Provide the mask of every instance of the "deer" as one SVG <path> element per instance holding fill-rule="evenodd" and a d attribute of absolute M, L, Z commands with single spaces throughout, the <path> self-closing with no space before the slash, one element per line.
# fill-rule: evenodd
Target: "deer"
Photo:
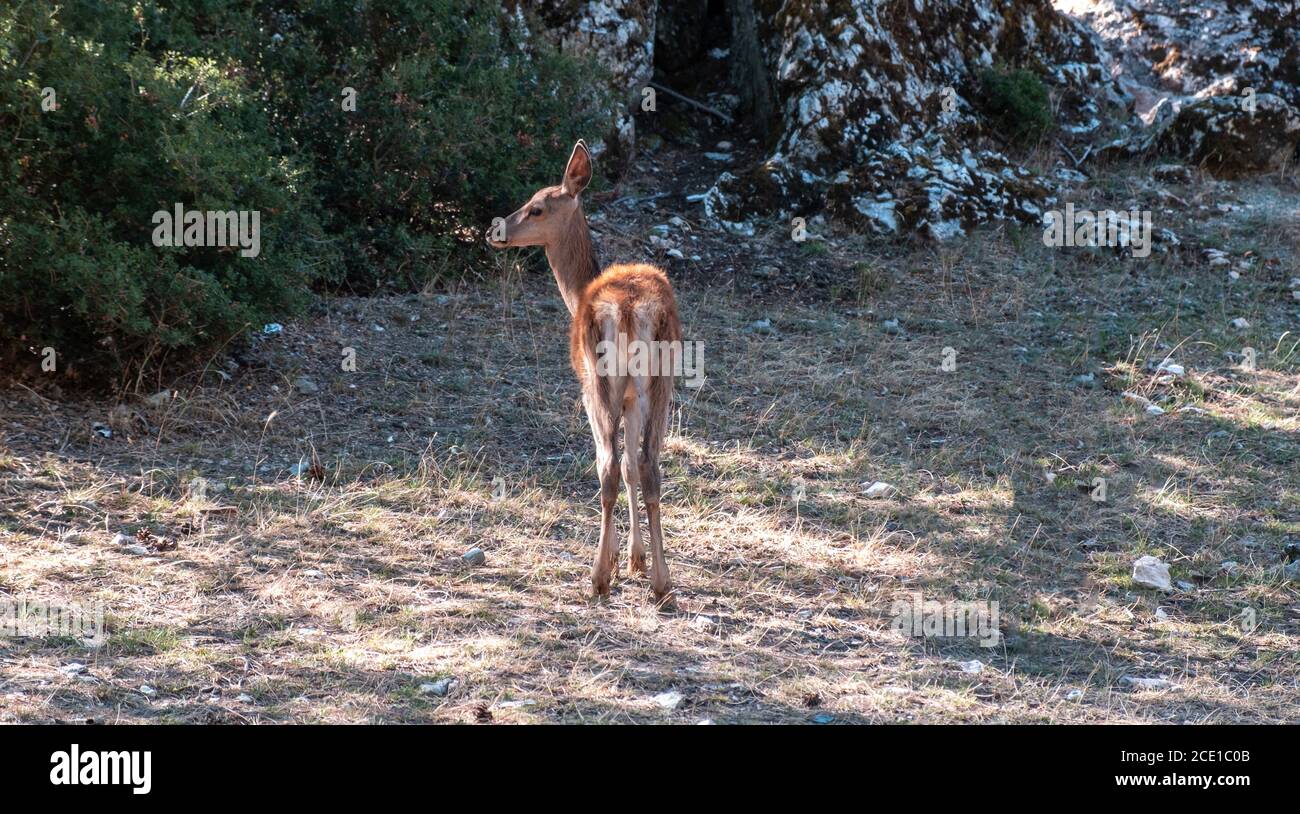
<path fill-rule="evenodd" d="M 618 573 L 619 546 L 614 518 L 621 482 L 625 484 L 629 510 L 629 575 L 645 576 L 646 563 L 637 502 L 638 488 L 644 499 L 650 540 L 652 588 L 659 605 L 672 604 L 671 584 L 664 553 L 660 513 L 662 479 L 660 456 L 672 403 L 674 354 L 681 354 L 681 327 L 673 289 L 664 271 L 650 264 L 613 264 L 601 271 L 580 197 L 592 178 L 592 156 L 585 142 L 579 139 L 572 150 L 559 185 L 541 188 L 510 216 L 495 220 L 486 240 L 494 249 L 541 246 L 571 318 L 569 334 L 570 363 L 581 387 L 583 405 L 594 438 L 601 507 L 599 543 L 591 571 L 591 595 L 597 599 L 608 596 L 612 577 Z M 632 355 L 645 347 L 669 350 L 658 357 L 661 364 L 638 364 Z M 624 431 L 621 467 L 617 439 L 620 422 Z"/>

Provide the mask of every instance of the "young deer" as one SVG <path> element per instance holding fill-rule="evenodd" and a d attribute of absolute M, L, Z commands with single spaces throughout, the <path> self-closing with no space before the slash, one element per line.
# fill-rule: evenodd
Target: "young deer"
<path fill-rule="evenodd" d="M 619 561 L 614 515 L 621 480 L 616 435 L 621 420 L 624 426 L 624 453 L 621 470 L 628 498 L 630 522 L 630 572 L 645 574 L 645 550 L 641 537 L 637 501 L 638 485 L 644 493 L 652 554 L 652 587 L 660 602 L 671 592 L 660 526 L 661 473 L 659 458 L 672 398 L 674 356 L 680 353 L 681 330 L 672 287 L 662 270 L 648 264 L 613 265 L 600 272 L 579 196 L 592 177 L 591 156 L 585 143 L 579 140 L 569 158 L 561 185 L 540 189 L 523 206 L 489 231 L 488 243 L 496 248 L 542 246 L 572 318 L 570 330 L 570 361 L 582 387 L 583 402 L 594 437 L 601 490 L 602 524 L 591 576 L 594 596 L 606 595 Z M 668 349 L 656 364 L 635 363 L 629 352 L 647 344 Z"/>

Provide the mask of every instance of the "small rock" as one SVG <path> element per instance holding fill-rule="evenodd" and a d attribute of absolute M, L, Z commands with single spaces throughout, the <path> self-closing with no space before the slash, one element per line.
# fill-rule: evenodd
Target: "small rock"
<path fill-rule="evenodd" d="M 876 481 L 865 487 L 865 493 L 868 498 L 875 499 L 884 497 L 895 491 L 897 491 L 895 487 L 885 482 L 880 481 Z"/>
<path fill-rule="evenodd" d="M 683 701 L 683 695 L 679 692 L 670 690 L 656 695 L 652 699 L 656 705 L 665 710 L 673 710 Z"/>
<path fill-rule="evenodd" d="M 1224 251 L 1218 249 L 1208 248 L 1203 251 L 1203 253 L 1211 267 L 1231 265 L 1231 262 Z"/>
<path fill-rule="evenodd" d="M 140 692 L 144 695 L 148 697 L 154 697 L 157 693 L 156 689 L 147 684 L 142 684 L 140 688 Z"/>
<path fill-rule="evenodd" d="M 773 334 L 774 330 L 769 319 L 765 319 L 757 320 L 750 324 L 745 330 L 746 333 L 755 333 L 767 335 Z"/>
<path fill-rule="evenodd" d="M 92 423 L 92 429 L 94 433 L 104 438 L 110 439 L 114 436 L 111 428 L 104 424 L 99 422 Z"/>
<path fill-rule="evenodd" d="M 146 403 L 152 407 L 160 407 L 172 400 L 173 395 L 170 390 L 161 390 L 150 396 L 146 399 Z"/>
<path fill-rule="evenodd" d="M 1073 380 L 1075 384 L 1082 386 L 1089 387 L 1095 386 L 1095 375 L 1092 373 L 1077 375 Z"/>
<path fill-rule="evenodd" d="M 300 376 L 294 380 L 293 385 L 295 389 L 301 394 L 306 395 L 311 395 L 319 392 L 319 387 L 309 379 L 304 376 Z"/>
<path fill-rule="evenodd" d="M 1156 367 L 1156 372 L 1161 373 L 1167 373 L 1177 377 L 1181 377 L 1185 375 L 1185 368 L 1181 365 L 1174 363 L 1170 358 L 1166 358 Z"/>
<path fill-rule="evenodd" d="M 964 673 L 972 675 L 978 675 L 982 673 L 985 666 L 982 661 L 976 659 L 967 661 L 958 662 L 958 667 Z"/>
<path fill-rule="evenodd" d="M 823 725 L 832 723 L 834 720 L 834 716 L 828 713 L 823 712 L 816 715 L 811 719 L 813 723 Z"/>
<path fill-rule="evenodd" d="M 88 667 L 83 663 L 73 662 L 59 668 L 60 672 L 70 677 L 78 675 L 84 672 Z"/>
<path fill-rule="evenodd" d="M 323 571 L 316 569 L 307 569 L 301 572 L 304 577 L 316 579 L 325 577 L 325 573 Z"/>
<path fill-rule="evenodd" d="M 1165 410 L 1160 406 L 1153 404 L 1148 404 L 1145 408 L 1145 412 L 1150 415 L 1161 415 L 1165 413 Z"/>
<path fill-rule="evenodd" d="M 1084 692 L 1079 689 L 1072 689 L 1067 693 L 1065 697 L 1067 701 L 1080 701 L 1084 696 Z"/>
<path fill-rule="evenodd" d="M 283 326 L 278 323 L 269 323 L 263 326 L 262 331 L 264 335 L 271 335 L 280 334 L 283 330 Z"/>
<path fill-rule="evenodd" d="M 526 699 L 522 700 L 507 701 L 501 702 L 496 705 L 499 709 L 507 709 L 520 708 L 534 705 L 538 702 L 532 699 Z"/>
<path fill-rule="evenodd" d="M 896 335 L 901 333 L 901 327 L 897 319 L 888 319 L 883 321 L 882 328 L 886 334 Z"/>
<path fill-rule="evenodd" d="M 681 260 L 685 259 L 684 254 L 678 249 L 674 248 L 670 249 L 666 252 L 667 256 L 676 259 Z"/>
<path fill-rule="evenodd" d="M 710 160 L 720 162 L 729 162 L 731 159 L 731 154 L 723 152 L 704 152 L 704 157 Z"/>
<path fill-rule="evenodd" d="M 150 554 L 149 549 L 142 545 L 134 544 L 126 547 L 125 549 L 126 553 L 137 555 L 146 555 Z"/>
<path fill-rule="evenodd" d="M 1180 688 L 1179 685 L 1163 677 L 1150 678 L 1125 676 L 1121 680 L 1121 682 L 1136 689 L 1147 690 L 1176 690 Z"/>
<path fill-rule="evenodd" d="M 716 148 L 720 151 L 726 152 L 731 150 L 733 146 L 731 142 L 723 140 L 725 141 L 720 141 L 716 144 Z"/>
<path fill-rule="evenodd" d="M 1189 592 L 1194 590 L 1196 586 L 1193 583 L 1186 581 L 1179 580 L 1176 585 L 1179 589 L 1184 591 Z"/>
<path fill-rule="evenodd" d="M 476 547 L 470 549 L 462 555 L 462 559 L 467 563 L 474 566 L 480 566 L 485 564 L 486 560 L 485 552 L 480 548 Z"/>
<path fill-rule="evenodd" d="M 457 681 L 453 678 L 447 677 L 436 681 L 421 684 L 419 688 L 421 693 L 426 694 L 433 695 L 437 697 L 445 697 Z"/>
<path fill-rule="evenodd" d="M 253 703 L 254 699 L 252 696 L 245 693 L 242 693 L 237 696 L 236 700 L 242 703 Z"/>
<path fill-rule="evenodd" d="M 1132 579 L 1140 585 L 1168 592 L 1173 590 L 1170 581 L 1169 566 L 1156 557 L 1148 555 L 1140 558 L 1135 562 L 1132 573 Z"/>
<path fill-rule="evenodd" d="M 1251 327 L 1250 323 L 1244 318 L 1239 317 L 1234 319 L 1229 323 L 1231 328 L 1235 330 L 1246 330 Z"/>
<path fill-rule="evenodd" d="M 691 628 L 700 631 L 707 631 L 713 628 L 716 624 L 715 620 L 707 616 L 701 615 L 695 617 L 690 624 Z"/>

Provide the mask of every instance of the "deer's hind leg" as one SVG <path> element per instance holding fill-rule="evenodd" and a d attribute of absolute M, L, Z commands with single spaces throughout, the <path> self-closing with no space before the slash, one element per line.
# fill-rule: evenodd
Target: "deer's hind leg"
<path fill-rule="evenodd" d="M 665 556 L 660 519 L 660 506 L 662 477 L 659 460 L 667 424 L 672 395 L 672 378 L 662 376 L 652 379 L 640 469 L 640 483 L 645 501 L 651 548 L 652 566 L 652 585 L 656 598 L 667 605 L 672 588 Z"/>
<path fill-rule="evenodd" d="M 644 385 L 635 381 L 629 383 L 623 402 L 624 448 L 622 463 L 622 473 L 626 488 L 629 512 L 629 573 L 633 575 L 644 574 L 646 570 L 645 551 L 639 520 L 638 491 L 641 469 L 641 446 L 645 415 Z"/>
<path fill-rule="evenodd" d="M 610 401 L 608 409 L 600 399 L 584 393 L 584 403 L 595 440 L 597 471 L 599 477 L 602 517 L 599 544 L 594 560 L 591 575 L 593 596 L 601 596 L 609 594 L 611 578 L 617 566 L 618 552 L 618 542 L 615 533 L 614 511 L 619 493 L 620 477 L 616 434 L 618 430 L 620 402 Z"/>

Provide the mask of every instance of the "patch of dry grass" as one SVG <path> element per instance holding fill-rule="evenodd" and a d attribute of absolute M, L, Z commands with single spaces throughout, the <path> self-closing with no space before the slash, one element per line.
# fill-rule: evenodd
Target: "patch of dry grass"
<path fill-rule="evenodd" d="M 679 607 L 658 611 L 643 580 L 622 581 L 601 605 L 585 599 L 599 516 L 590 437 L 566 363 L 565 313 L 548 278 L 511 272 L 490 284 L 422 298 L 340 299 L 237 358 L 240 364 L 181 380 L 172 399 L 115 412 L 112 440 L 90 432 L 112 405 L 92 401 L 57 403 L 30 389 L 7 392 L 0 420 L 0 595 L 107 607 L 109 641 L 96 650 L 65 640 L 0 639 L 0 720 L 471 722 L 485 703 L 495 721 L 806 721 L 823 714 L 838 722 L 1293 721 L 1300 706 L 1297 588 L 1276 573 L 1283 544 L 1300 533 L 1300 360 L 1295 349 L 1296 305 L 1284 295 L 1296 259 L 1295 233 L 1265 228 L 1253 233 L 1254 269 L 1230 285 L 1191 250 L 1139 264 L 1097 253 L 1044 250 L 1033 231 L 993 229 L 953 246 L 889 250 L 834 236 L 824 258 L 789 251 L 782 279 L 749 285 L 753 257 L 726 255 L 679 285 L 687 336 L 705 342 L 705 387 L 680 390 L 665 458 L 664 526 Z M 916 594 L 942 602 L 998 602 L 1004 640 L 991 650 L 967 638 L 913 639 L 891 630 L 894 603 Z M 1188 587 L 1166 597 L 1132 584 L 1131 563 L 1144 553 L 1160 556 Z M 139 528 L 177 548 L 128 554 Z M 800 282 L 801 263 L 833 271 L 831 289 Z M 607 244 L 631 252 L 639 223 L 623 223 Z M 1179 688 L 1135 691 L 1123 678 L 1160 676 Z M 1254 372 L 1223 354 L 1249 343 L 1260 351 Z M 1171 355 L 1187 375 L 1166 381 L 1148 365 Z M 869 500 L 862 486 L 878 480 L 897 486 L 897 495 Z M 780 257 L 779 235 L 765 235 L 747 250 Z M 445 676 L 457 680 L 445 699 L 421 689 Z M 1166 409 L 1152 416 L 1121 392 L 1136 392 Z M 482 568 L 461 562 L 471 546 L 487 552 Z M 771 319 L 774 335 L 744 331 L 757 318 Z M 1253 325 L 1244 336 L 1226 327 L 1239 314 Z M 320 387 L 311 396 L 294 392 L 300 375 Z M 357 370 L 340 368 L 345 348 L 356 349 Z M 1106 501 L 1091 499 L 1097 477 L 1106 480 Z M 1244 609 L 1257 614 L 1258 629 L 1242 630 Z M 942 369 L 945 347 L 955 350 L 956 370 Z M 881 331 L 883 319 L 899 318 L 901 334 Z"/>

